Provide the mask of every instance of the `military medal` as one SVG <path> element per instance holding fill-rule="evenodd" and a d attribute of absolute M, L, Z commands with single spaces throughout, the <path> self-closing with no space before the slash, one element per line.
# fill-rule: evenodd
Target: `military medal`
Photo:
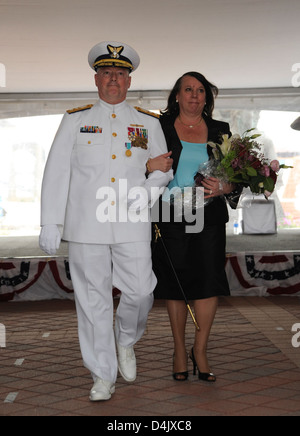
<path fill-rule="evenodd" d="M 93 133 L 95 134 L 102 133 L 103 129 L 98 126 L 85 126 L 80 128 L 80 133 Z"/>
<path fill-rule="evenodd" d="M 132 125 L 128 128 L 128 138 L 131 142 L 131 146 L 133 147 L 140 148 L 146 150 L 148 149 L 148 131 L 149 130 Z"/>
<path fill-rule="evenodd" d="M 147 138 L 139 137 L 135 137 L 132 142 L 132 146 L 134 147 L 141 148 L 145 150 L 149 149 L 148 148 L 147 143 L 148 145 L 148 140 Z"/>
<path fill-rule="evenodd" d="M 132 144 L 130 143 L 125 143 L 126 151 L 126 153 L 125 153 L 127 157 L 131 157 L 132 155 L 132 150 L 131 152 Z"/>

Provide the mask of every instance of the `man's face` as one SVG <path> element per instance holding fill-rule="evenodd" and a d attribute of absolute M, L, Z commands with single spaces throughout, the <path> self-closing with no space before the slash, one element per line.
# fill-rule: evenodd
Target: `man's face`
<path fill-rule="evenodd" d="M 118 104 L 122 102 L 126 99 L 128 89 L 130 88 L 131 82 L 131 78 L 129 74 L 129 70 L 127 69 L 115 67 L 103 67 L 99 68 L 95 76 L 95 82 L 99 93 L 99 97 L 104 101 L 110 104 Z"/>

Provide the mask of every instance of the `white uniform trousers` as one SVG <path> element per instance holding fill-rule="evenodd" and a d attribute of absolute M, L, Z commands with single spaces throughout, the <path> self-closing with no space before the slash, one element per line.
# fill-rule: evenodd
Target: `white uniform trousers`
<path fill-rule="evenodd" d="M 112 285 L 116 286 L 122 293 L 116 315 L 115 324 L 116 339 L 121 346 L 130 347 L 140 340 L 145 331 L 149 312 L 153 305 L 153 294 L 157 281 L 152 269 L 151 247 L 149 242 L 141 242 L 107 245 L 81 244 L 69 242 L 69 254 L 70 270 L 74 289 L 78 321 L 79 340 L 84 364 L 91 372 L 93 376 L 113 383 L 117 380 L 118 366 L 113 325 L 114 311 L 112 292 Z"/>

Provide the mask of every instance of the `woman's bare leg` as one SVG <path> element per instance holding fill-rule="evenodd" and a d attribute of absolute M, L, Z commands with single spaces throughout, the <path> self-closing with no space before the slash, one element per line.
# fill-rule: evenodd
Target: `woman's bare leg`
<path fill-rule="evenodd" d="M 168 299 L 166 303 L 170 319 L 171 325 L 174 341 L 174 350 L 175 354 L 174 363 L 174 373 L 187 372 L 187 358 L 185 340 L 185 334 L 186 326 L 188 311 L 186 305 L 184 301 L 170 300 Z M 181 378 L 184 379 L 184 377 Z"/>

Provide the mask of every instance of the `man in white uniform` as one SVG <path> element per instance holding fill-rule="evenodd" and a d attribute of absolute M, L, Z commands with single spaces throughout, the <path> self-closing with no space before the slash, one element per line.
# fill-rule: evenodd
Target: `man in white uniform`
<path fill-rule="evenodd" d="M 116 42 L 97 44 L 89 53 L 89 65 L 96 71 L 95 80 L 100 99 L 96 104 L 68 111 L 62 121 L 49 155 L 44 175 L 42 191 L 42 210 L 40 244 L 42 249 L 52 256 L 56 253 L 62 237 L 69 242 L 69 255 L 71 274 L 74 287 L 79 328 L 79 337 L 84 364 L 92 373 L 94 384 L 90 394 L 90 401 L 109 400 L 114 392 L 118 368 L 125 381 L 134 381 L 136 377 L 136 361 L 133 347 L 144 333 L 149 312 L 153 304 L 153 292 L 157 282 L 152 269 L 150 244 L 151 230 L 149 206 L 156 199 L 150 198 L 151 190 L 165 187 L 173 177 L 172 169 L 166 173 L 155 171 L 146 177 L 146 166 L 149 159 L 167 153 L 167 147 L 159 122 L 154 115 L 128 105 L 125 100 L 131 83 L 130 73 L 139 66 L 139 56 L 130 46 Z M 113 308 L 112 285 L 122 290 L 122 294 L 116 315 L 115 327 L 113 331 Z"/>

